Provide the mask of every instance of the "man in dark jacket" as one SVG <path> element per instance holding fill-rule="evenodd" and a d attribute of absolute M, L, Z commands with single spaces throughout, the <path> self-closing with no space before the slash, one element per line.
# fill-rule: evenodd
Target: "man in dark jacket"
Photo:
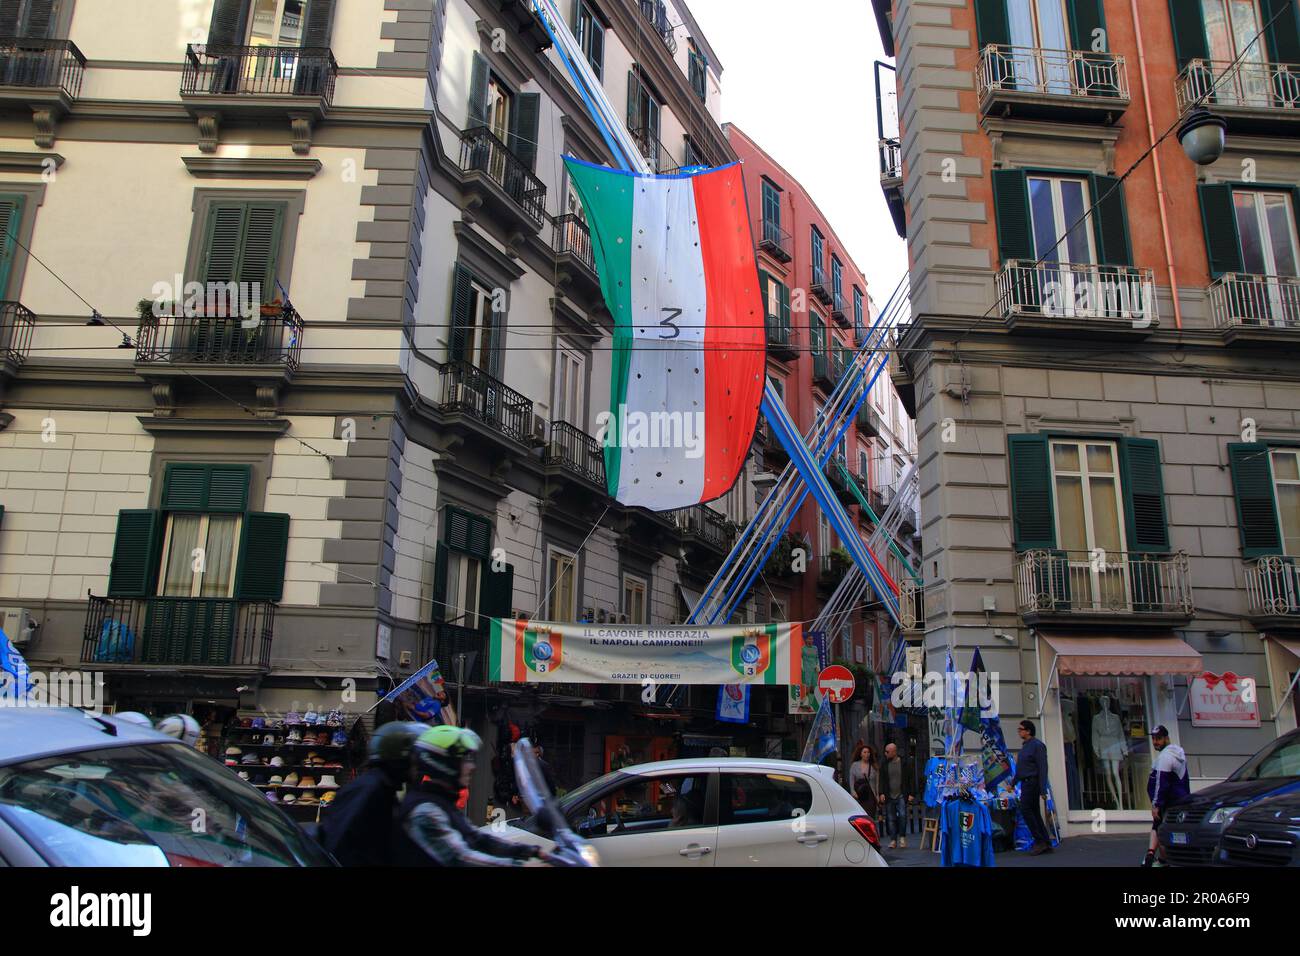
<path fill-rule="evenodd" d="M 1039 802 L 1046 789 L 1048 781 L 1048 758 L 1045 745 L 1036 737 L 1036 728 L 1032 720 L 1021 720 L 1018 730 L 1022 743 L 1013 782 L 1021 785 L 1019 808 L 1034 840 L 1030 855 L 1052 852 L 1051 841 L 1041 814 Z"/>
<path fill-rule="evenodd" d="M 896 744 L 890 742 L 885 747 L 885 758 L 879 770 L 879 791 L 878 800 L 885 812 L 886 828 L 891 840 L 888 848 L 906 848 L 905 833 L 907 806 L 914 801 L 911 770 L 899 754 Z"/>
<path fill-rule="evenodd" d="M 323 810 L 317 836 L 320 843 L 342 866 L 391 866 L 391 837 L 397 792 L 406 780 L 409 772 L 411 747 L 417 737 L 428 729 L 428 725 L 417 722 L 391 722 L 380 726 L 370 738 L 366 767 L 358 777 L 340 789 L 331 805 Z"/>

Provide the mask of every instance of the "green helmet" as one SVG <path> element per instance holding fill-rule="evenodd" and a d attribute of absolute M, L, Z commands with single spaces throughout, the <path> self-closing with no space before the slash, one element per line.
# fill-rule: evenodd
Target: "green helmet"
<path fill-rule="evenodd" d="M 413 744 L 412 753 L 416 771 L 436 782 L 454 787 L 459 786 L 459 779 L 464 759 L 473 757 L 481 745 L 481 738 L 471 730 L 450 725 L 426 727 Z"/>
<path fill-rule="evenodd" d="M 427 724 L 407 721 L 395 721 L 379 726 L 369 740 L 367 756 L 369 761 L 376 764 L 403 764 L 409 760 L 413 743 L 424 731 L 429 729 Z"/>

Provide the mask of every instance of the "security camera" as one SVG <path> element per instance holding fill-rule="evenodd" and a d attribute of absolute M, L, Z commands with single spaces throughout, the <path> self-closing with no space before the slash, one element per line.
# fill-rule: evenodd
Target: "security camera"
<path fill-rule="evenodd" d="M 250 690 L 249 686 L 245 685 L 240 685 L 235 688 L 236 693 L 242 693 L 246 692 Z"/>
<path fill-rule="evenodd" d="M 994 631 L 994 637 L 996 638 L 1011 643 L 1015 643 L 1017 639 L 1015 636 L 999 631 Z"/>

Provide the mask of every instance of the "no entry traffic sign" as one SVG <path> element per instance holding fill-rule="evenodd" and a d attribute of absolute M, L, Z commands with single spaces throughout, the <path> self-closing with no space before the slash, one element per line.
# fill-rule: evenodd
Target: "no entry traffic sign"
<path fill-rule="evenodd" d="M 841 665 L 830 665 L 821 672 L 818 678 L 818 687 L 823 692 L 829 694 L 831 704 L 841 704 L 848 701 L 853 695 L 855 688 L 855 680 L 851 672 L 845 667 Z"/>

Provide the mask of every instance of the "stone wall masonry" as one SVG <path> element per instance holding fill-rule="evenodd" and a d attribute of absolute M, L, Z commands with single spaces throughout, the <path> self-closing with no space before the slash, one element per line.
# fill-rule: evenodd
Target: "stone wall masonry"
<path fill-rule="evenodd" d="M 494 546 L 504 548 L 507 562 L 514 566 L 514 586 L 513 607 L 529 614 L 537 614 L 546 587 L 541 519 L 538 500 L 518 490 L 513 490 L 498 505 Z"/>
<path fill-rule="evenodd" d="M 335 580 L 338 567 L 330 564 L 325 552 L 328 543 L 338 538 L 342 532 L 342 523 L 329 517 L 330 501 L 345 496 L 347 483 L 331 475 L 331 462 L 322 455 L 333 456 L 336 462 L 349 451 L 348 443 L 333 438 L 333 418 L 317 416 L 295 416 L 290 419 L 289 433 L 275 442 L 270 475 L 262 511 L 289 513 L 291 520 L 282 604 L 312 606 L 320 605 L 322 588 Z"/>
<path fill-rule="evenodd" d="M 435 452 L 408 439 L 400 459 L 400 492 L 397 502 L 398 522 L 393 544 L 395 555 L 390 585 L 392 593 L 391 615 L 396 618 L 419 623 L 431 621 L 433 573 L 439 529 L 437 518 L 437 476 L 433 468 Z M 367 459 L 366 466 L 386 476 L 391 466 L 387 460 Z"/>

